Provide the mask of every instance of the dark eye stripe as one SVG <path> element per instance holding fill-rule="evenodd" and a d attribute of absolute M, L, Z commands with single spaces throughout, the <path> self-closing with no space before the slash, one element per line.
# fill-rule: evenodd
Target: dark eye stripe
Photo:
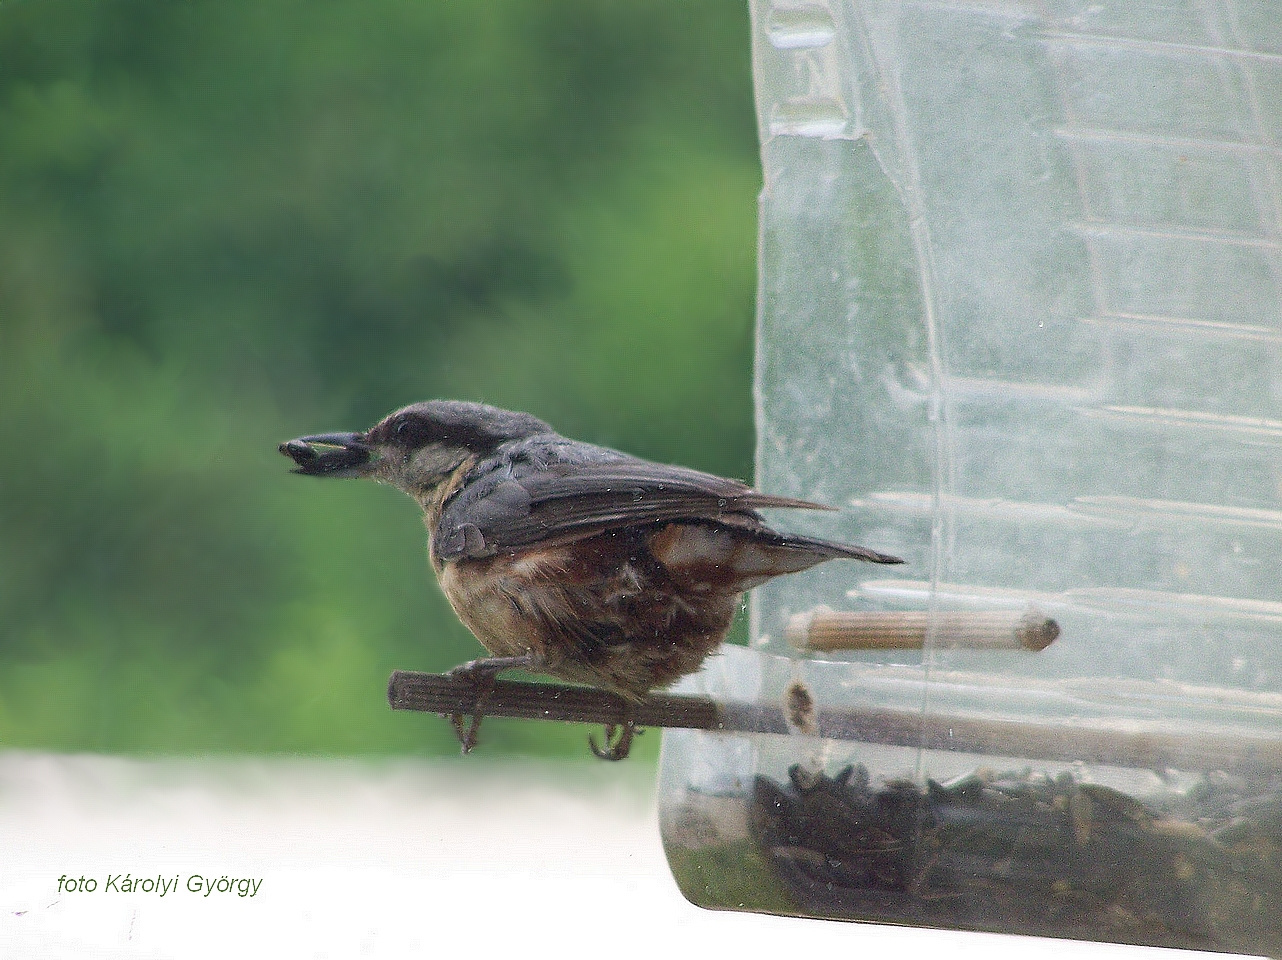
<path fill-rule="evenodd" d="M 485 425 L 465 422 L 444 422 L 440 419 L 410 412 L 386 424 L 379 432 L 389 441 L 407 448 L 417 448 L 432 443 L 454 445 L 478 452 L 492 449 L 505 438 L 502 434 L 487 429 Z"/>
<path fill-rule="evenodd" d="M 428 421 L 421 417 L 410 414 L 404 417 L 394 424 L 392 428 L 392 436 L 396 442 L 409 446 L 421 446 L 434 440 L 440 439 L 439 425 Z"/>

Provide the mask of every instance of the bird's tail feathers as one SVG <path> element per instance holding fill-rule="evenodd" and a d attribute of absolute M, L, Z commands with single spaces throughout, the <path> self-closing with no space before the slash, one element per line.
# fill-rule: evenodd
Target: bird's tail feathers
<path fill-rule="evenodd" d="M 728 564 L 739 576 L 738 585 L 740 589 L 747 589 L 776 576 L 800 572 L 829 560 L 838 559 L 853 559 L 882 564 L 901 564 L 903 559 L 859 546 L 773 531 L 760 531 L 751 547 L 741 548 Z"/>
<path fill-rule="evenodd" d="M 760 528 L 751 530 L 708 524 L 690 524 L 672 523 L 658 530 L 649 539 L 650 552 L 677 581 L 704 588 L 713 587 L 739 592 L 755 586 L 777 576 L 799 572 L 828 560 L 846 558 L 886 564 L 903 563 L 901 559 L 862 547 L 802 536 L 797 536 Z"/>
<path fill-rule="evenodd" d="M 816 555 L 813 564 L 829 559 L 844 558 L 861 560 L 881 564 L 895 565 L 904 563 L 903 559 L 895 556 L 878 552 L 865 547 L 803 536 L 780 534 L 778 545 L 787 549 L 794 549 L 804 554 Z"/>

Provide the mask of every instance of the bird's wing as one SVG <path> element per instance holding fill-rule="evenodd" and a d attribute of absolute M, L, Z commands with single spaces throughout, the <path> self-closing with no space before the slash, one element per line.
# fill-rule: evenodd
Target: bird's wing
<path fill-rule="evenodd" d="M 514 470 L 483 485 L 470 497 L 466 492 L 446 505 L 434 537 L 434 551 L 444 560 L 489 556 L 506 549 L 567 542 L 618 527 L 684 519 L 717 520 L 739 526 L 760 526 L 756 508 L 832 509 L 808 501 L 759 493 L 741 482 L 691 470 L 629 458 L 596 463 L 556 463 L 539 470 Z"/>

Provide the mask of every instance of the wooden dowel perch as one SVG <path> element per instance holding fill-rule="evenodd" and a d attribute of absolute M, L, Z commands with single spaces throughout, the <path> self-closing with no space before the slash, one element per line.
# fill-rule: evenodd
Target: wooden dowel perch
<path fill-rule="evenodd" d="M 817 736 L 828 739 L 1049 761 L 1113 765 L 1152 770 L 1181 769 L 1251 774 L 1282 769 L 1282 739 L 1200 732 L 1185 735 L 1108 728 L 1101 725 L 1050 724 L 959 715 L 924 715 L 916 710 L 881 708 L 824 708 L 817 713 Z M 595 689 L 575 686 L 498 680 L 482 704 L 485 715 L 599 724 L 620 724 L 627 718 L 629 705 L 617 695 Z M 656 694 L 633 706 L 631 716 L 639 726 L 684 728 L 755 734 L 789 734 L 783 705 L 718 702 L 702 696 Z M 469 714 L 476 708 L 477 690 L 471 680 L 443 675 L 396 671 L 389 680 L 388 697 L 392 709 L 442 714 Z"/>
<path fill-rule="evenodd" d="M 603 690 L 581 686 L 496 680 L 490 693 L 484 698 L 483 711 L 487 716 L 583 723 L 620 724 L 627 718 L 628 703 L 623 698 Z M 392 709 L 435 713 L 445 716 L 471 713 L 476 709 L 477 688 L 471 680 L 450 675 L 395 671 L 389 680 L 388 699 Z M 633 707 L 632 717 L 639 726 L 716 729 L 718 709 L 714 702 L 706 698 L 674 695 L 655 694 Z"/>
<path fill-rule="evenodd" d="M 923 649 L 928 639 L 942 648 L 955 649 L 1040 651 L 1052 643 L 1061 633 L 1058 624 L 1031 606 L 1025 611 L 941 612 L 840 612 L 821 610 L 794 615 L 786 626 L 786 638 L 796 649 L 817 651 L 858 650 Z"/>

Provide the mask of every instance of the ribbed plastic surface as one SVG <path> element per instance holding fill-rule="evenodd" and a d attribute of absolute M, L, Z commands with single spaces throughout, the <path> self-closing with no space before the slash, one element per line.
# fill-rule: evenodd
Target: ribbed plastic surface
<path fill-rule="evenodd" d="M 949 719 L 1023 721 L 1038 748 L 1014 756 L 789 738 L 681 735 L 665 740 L 664 801 L 669 826 L 714 794 L 743 798 L 744 848 L 779 885 L 754 908 L 1282 954 L 1282 772 L 1273 765 L 1282 729 L 1282 22 L 1276 4 L 1227 2 L 852 3 L 754 6 L 754 59 L 764 167 L 757 373 L 760 487 L 841 507 L 840 515 L 779 517 L 780 523 L 906 557 L 900 569 L 834 563 L 763 586 L 753 600 L 753 652 L 736 651 L 697 682 L 720 697 L 771 699 L 801 681 L 816 703 L 920 710 L 924 744 L 936 745 Z M 924 651 L 798 652 L 785 637 L 789 619 L 822 607 L 848 611 L 1046 611 L 1062 632 L 1042 653 L 967 650 L 928 638 Z M 833 794 L 854 819 L 828 831 L 854 836 L 862 804 L 909 803 L 898 874 L 816 841 L 791 819 L 807 785 Z M 1066 762 L 1077 745 L 1112 729 L 1189 745 L 1164 769 Z M 1008 839 L 1053 828 L 1064 834 L 1027 862 Z M 846 764 L 864 764 L 869 784 L 858 790 L 828 782 Z M 1106 858 L 1144 862 L 1153 884 L 1103 869 Z M 1047 813 L 1006 829 L 1004 796 Z M 956 840 L 957 816 L 988 831 L 978 848 Z M 1108 835 L 1099 818 L 1106 807 L 1139 838 Z M 689 861 L 689 838 L 668 830 L 670 860 Z M 690 881 L 686 894 L 716 906 L 717 892 Z M 972 794 L 929 793 L 949 781 L 975 784 Z M 1210 744 L 1240 743 L 1217 763 L 1206 759 Z M 1182 832 L 1189 848 L 1152 839 Z"/>

